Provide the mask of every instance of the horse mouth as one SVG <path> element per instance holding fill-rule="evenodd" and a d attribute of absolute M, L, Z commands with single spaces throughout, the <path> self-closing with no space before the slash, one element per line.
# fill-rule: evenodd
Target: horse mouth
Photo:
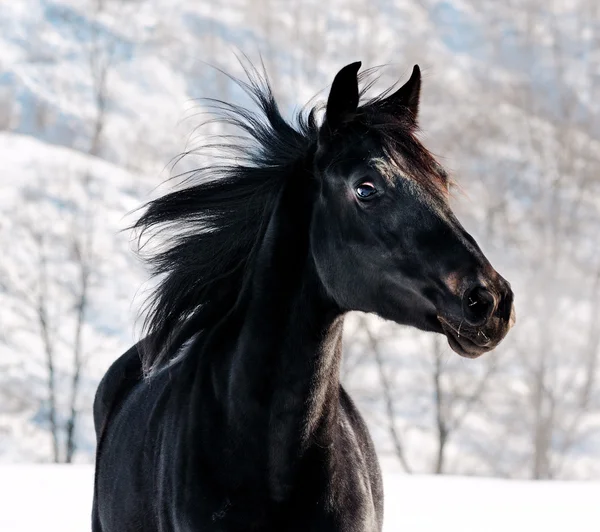
<path fill-rule="evenodd" d="M 494 345 L 491 339 L 484 334 L 482 330 L 477 330 L 471 331 L 470 328 L 463 330 L 460 324 L 457 327 L 444 318 L 438 315 L 438 319 L 447 338 L 450 346 L 456 353 L 463 357 L 467 358 L 474 359 L 493 349 Z"/>

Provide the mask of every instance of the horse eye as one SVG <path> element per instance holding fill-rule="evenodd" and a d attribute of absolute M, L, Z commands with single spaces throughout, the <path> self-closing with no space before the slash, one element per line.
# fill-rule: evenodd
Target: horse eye
<path fill-rule="evenodd" d="M 356 189 L 356 195 L 361 199 L 368 199 L 372 197 L 377 194 L 377 190 L 373 184 L 368 182 L 360 184 Z"/>

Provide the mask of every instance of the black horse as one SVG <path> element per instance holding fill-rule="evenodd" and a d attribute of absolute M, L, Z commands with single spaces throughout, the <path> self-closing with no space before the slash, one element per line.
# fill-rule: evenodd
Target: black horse
<path fill-rule="evenodd" d="M 164 531 L 374 532 L 382 529 L 383 499 L 381 475 L 374 448 L 363 419 L 339 381 L 344 314 L 353 310 L 374 313 L 393 321 L 446 335 L 453 350 L 472 359 L 497 346 L 513 323 L 513 297 L 509 285 L 491 266 L 471 236 L 462 228 L 448 205 L 448 175 L 415 137 L 421 76 L 417 66 L 406 85 L 359 104 L 358 61 L 343 68 L 334 78 L 321 126 L 315 109 L 300 112 L 293 124 L 283 120 L 264 76 L 249 68 L 247 82 L 238 81 L 259 106 L 259 114 L 219 101 L 212 101 L 226 123 L 240 127 L 242 135 L 221 138 L 225 153 L 238 148 L 232 160 L 198 170 L 182 188 L 150 203 L 136 227 L 157 230 L 166 237 L 151 259 L 157 273 L 163 276 L 149 310 L 146 338 L 116 361 L 105 376 L 96 395 L 94 414 L 98 441 L 93 514 L 93 532 Z"/>

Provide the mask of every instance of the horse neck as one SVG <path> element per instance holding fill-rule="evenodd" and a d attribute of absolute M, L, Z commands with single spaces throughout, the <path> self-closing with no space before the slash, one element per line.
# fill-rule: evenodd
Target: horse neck
<path fill-rule="evenodd" d="M 339 378 L 343 316 L 325 295 L 317 276 L 309 249 L 309 231 L 310 209 L 290 190 L 284 192 L 271 218 L 256 259 L 238 337 L 224 370 L 226 386 L 220 390 L 230 427 L 237 441 L 244 442 L 246 453 L 255 444 L 257 454 L 264 453 L 270 494 L 277 499 L 285 498 L 300 459 L 311 445 L 327 446 L 331 442 L 338 415 L 339 395 Z"/>

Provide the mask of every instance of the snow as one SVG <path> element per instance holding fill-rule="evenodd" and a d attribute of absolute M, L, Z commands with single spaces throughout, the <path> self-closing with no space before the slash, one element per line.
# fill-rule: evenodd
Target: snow
<path fill-rule="evenodd" d="M 68 466 L 32 465 L 3 465 L 0 469 L 0 531 L 5 532 L 29 532 L 45 530 L 67 532 L 80 532 L 91 529 L 90 507 L 93 490 L 93 468 L 89 466 Z"/>
<path fill-rule="evenodd" d="M 386 517 L 384 531 L 389 532 L 403 530 L 414 532 L 423 531 L 448 531 L 459 530 L 463 532 L 505 532 L 509 530 L 514 532 L 543 530 L 547 532 L 570 530 L 588 531 L 596 530 L 600 519 L 600 507 L 596 501 L 600 482 L 541 482 L 445 476 L 441 477 L 390 475 L 386 478 Z"/>
<path fill-rule="evenodd" d="M 554 531 L 575 530 L 582 532 L 596 530 L 600 519 L 600 505 L 596 504 L 600 482 L 539 482 L 456 477 L 410 476 L 389 473 L 385 475 L 386 507 L 385 532 L 407 531 L 414 532 L 443 530 L 449 532 L 456 530 L 463 532 L 506 532 Z M 93 486 L 93 466 L 15 465 L 2 465 L 0 469 L 0 531 L 5 532 L 29 532 L 42 530 L 66 532 L 82 532 L 90 529 L 90 509 Z"/>

